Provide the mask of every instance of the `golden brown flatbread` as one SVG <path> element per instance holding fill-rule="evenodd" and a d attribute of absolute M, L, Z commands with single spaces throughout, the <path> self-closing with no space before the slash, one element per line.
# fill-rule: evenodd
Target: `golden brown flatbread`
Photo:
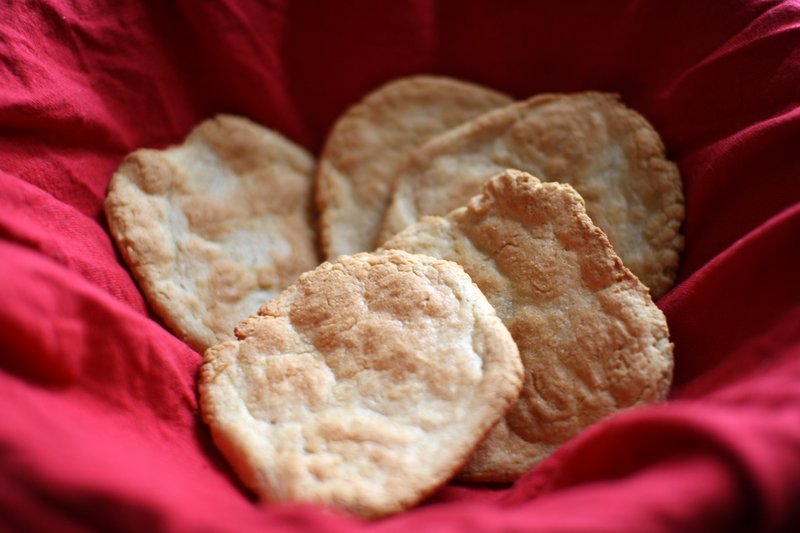
<path fill-rule="evenodd" d="M 214 440 L 244 482 L 267 501 L 302 501 L 338 506 L 369 519 L 398 512 L 413 505 L 451 478 L 470 456 L 480 440 L 516 400 L 523 373 L 516 345 L 489 303 L 459 265 L 446 261 L 394 251 L 385 253 L 343 256 L 301 276 L 297 282 L 237 327 L 237 339 L 208 349 L 201 369 L 199 389 L 203 417 L 211 429 Z"/>
<path fill-rule="evenodd" d="M 615 95 L 593 92 L 542 95 L 486 114 L 432 139 L 409 156 L 385 218 L 380 243 L 424 215 L 443 215 L 467 202 L 472 195 L 479 194 L 486 179 L 508 167 L 527 171 L 543 180 L 570 183 L 585 200 L 587 213 L 604 232 L 627 267 L 649 287 L 654 298 L 663 295 L 674 283 L 683 242 L 679 231 L 684 215 L 682 185 L 676 165 L 666 159 L 662 142 L 655 130 L 641 115 L 623 105 Z"/>
<path fill-rule="evenodd" d="M 444 217 L 425 217 L 385 243 L 385 249 L 400 249 L 460 263 L 492 304 L 517 343 L 525 370 L 525 380 L 518 400 L 505 419 L 494 428 L 460 476 L 466 480 L 506 482 L 516 479 L 585 427 L 620 409 L 664 399 L 671 384 L 673 361 L 665 316 L 653 303 L 645 286 L 623 265 L 606 238 L 585 213 L 583 200 L 568 184 L 544 183 L 525 173 L 509 170 L 489 180 L 482 194 Z"/>
<path fill-rule="evenodd" d="M 233 327 L 294 281 L 299 274 L 318 265 L 311 211 L 314 160 L 306 151 L 276 133 L 241 117 L 222 115 L 206 121 L 193 130 L 182 145 L 160 150 L 140 149 L 128 156 L 112 178 L 104 205 L 112 235 L 149 303 L 175 333 L 198 351 L 233 337 Z"/>
<path fill-rule="evenodd" d="M 340 255 L 372 250 L 390 199 L 392 185 L 407 152 L 433 136 L 488 111 L 512 103 L 508 96 L 475 84 L 439 76 L 420 75 L 399 79 L 380 87 L 344 113 L 331 130 L 320 158 L 317 175 L 317 199 L 320 211 L 321 240 L 324 253 L 329 260 Z"/>

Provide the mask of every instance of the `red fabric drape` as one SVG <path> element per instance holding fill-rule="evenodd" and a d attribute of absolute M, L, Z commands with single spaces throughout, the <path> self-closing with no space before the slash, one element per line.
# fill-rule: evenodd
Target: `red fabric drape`
<path fill-rule="evenodd" d="M 243 0 L 156 2 L 29 0 L 0 7 L 0 529 L 54 531 L 95 529 L 173 531 L 409 531 L 651 531 L 792 530 L 800 525 L 800 3 L 796 2 L 544 2 L 483 1 L 305 2 Z M 372 524 L 314 506 L 260 504 L 239 484 L 213 446 L 197 412 L 195 375 L 201 357 L 176 339 L 153 317 L 110 241 L 101 208 L 109 177 L 126 153 L 140 147 L 160 147 L 180 141 L 193 125 L 217 112 L 244 114 L 318 152 L 330 125 L 345 108 L 381 82 L 422 71 L 478 81 L 521 98 L 543 91 L 612 90 L 653 122 L 682 173 L 687 200 L 686 243 L 678 285 L 658 302 L 667 315 L 675 345 L 675 389 L 669 402 L 619 414 L 590 428 L 513 486 L 489 489 L 449 485 L 418 509 Z"/>

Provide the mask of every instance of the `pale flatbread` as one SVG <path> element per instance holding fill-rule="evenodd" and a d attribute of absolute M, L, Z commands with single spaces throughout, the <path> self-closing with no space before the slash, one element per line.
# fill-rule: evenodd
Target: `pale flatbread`
<path fill-rule="evenodd" d="M 529 172 L 546 181 L 570 183 L 585 200 L 587 213 L 606 234 L 627 267 L 649 287 L 654 298 L 663 295 L 674 283 L 683 241 L 679 231 L 684 215 L 682 185 L 676 165 L 665 158 L 663 145 L 657 133 L 643 117 L 621 104 L 614 95 L 589 92 L 567 95 L 543 95 L 489 113 L 431 140 L 409 156 L 384 222 L 380 243 L 424 215 L 443 215 L 467 202 L 471 196 L 478 194 L 487 178 L 508 167 Z"/>
<path fill-rule="evenodd" d="M 586 215 L 581 197 L 567 184 L 541 183 L 532 176 L 516 171 L 507 171 L 486 183 L 483 194 L 444 217 L 425 217 L 387 242 L 384 246 L 459 262 L 481 289 L 517 342 L 525 370 L 525 381 L 518 401 L 482 444 L 461 475 L 464 479 L 502 482 L 516 479 L 585 427 L 619 409 L 664 399 L 671 384 L 673 361 L 665 316 L 653 303 L 645 287 L 624 267 L 603 233 Z"/>
<path fill-rule="evenodd" d="M 208 349 L 200 374 L 199 392 L 203 416 L 217 444 L 246 485 L 268 501 L 303 501 L 338 506 L 369 519 L 398 512 L 413 505 L 451 478 L 469 458 L 476 445 L 516 399 L 523 375 L 517 347 L 489 304 L 461 267 L 451 262 L 395 251 L 387 253 L 345 256 L 301 276 L 296 283 L 237 328 L 237 339 Z"/>
<path fill-rule="evenodd" d="M 313 159 L 306 151 L 274 132 L 243 118 L 222 115 L 204 122 L 192 131 L 183 144 L 160 151 L 143 149 L 129 155 L 111 179 L 105 205 L 111 233 L 149 303 L 171 329 L 198 351 L 233 337 L 233 327 L 294 281 L 299 274 L 318 265 L 310 206 L 312 199 Z"/>
<path fill-rule="evenodd" d="M 406 153 L 431 137 L 490 110 L 511 103 L 510 97 L 474 84 L 443 77 L 414 76 L 394 81 L 377 89 L 343 114 L 331 130 L 319 161 L 317 199 L 320 212 L 321 240 L 324 254 L 331 260 L 340 255 L 372 250 L 390 199 L 392 185 Z"/>

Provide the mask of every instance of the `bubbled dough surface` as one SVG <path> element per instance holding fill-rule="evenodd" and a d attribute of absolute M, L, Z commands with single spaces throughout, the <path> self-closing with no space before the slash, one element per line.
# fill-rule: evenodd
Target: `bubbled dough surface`
<path fill-rule="evenodd" d="M 310 208 L 314 162 L 307 152 L 276 133 L 240 117 L 222 115 L 202 123 L 191 132 L 183 144 L 162 150 L 141 149 L 129 155 L 111 179 L 105 207 L 112 235 L 150 304 L 171 329 L 199 351 L 232 337 L 234 326 L 295 280 L 299 274 L 318 265 Z"/>
<path fill-rule="evenodd" d="M 482 444 L 461 477 L 474 480 L 513 481 L 586 426 L 621 408 L 664 399 L 671 384 L 673 360 L 665 316 L 653 303 L 644 286 L 622 264 L 604 235 L 585 214 L 582 200 L 568 184 L 544 183 L 525 173 L 508 170 L 487 182 L 482 195 L 472 199 L 466 207 L 456 209 L 445 217 L 425 217 L 387 242 L 385 248 L 430 255 L 460 263 L 492 304 L 517 343 L 525 370 L 524 386 L 516 404 Z"/>
<path fill-rule="evenodd" d="M 432 139 L 409 155 L 384 221 L 379 244 L 424 215 L 444 215 L 467 202 L 474 194 L 479 194 L 484 182 L 493 175 L 507 168 L 523 170 L 544 180 L 570 183 L 584 199 L 589 216 L 606 234 L 627 267 L 649 287 L 654 298 L 662 296 L 674 283 L 683 239 L 679 232 L 684 215 L 682 185 L 676 165 L 665 158 L 663 145 L 657 133 L 645 119 L 619 102 L 615 95 L 587 92 L 574 94 L 542 95 L 493 111 Z"/>
<path fill-rule="evenodd" d="M 405 510 L 452 477 L 467 460 L 475 446 L 515 400 L 521 384 L 522 369 L 515 343 L 485 298 L 458 264 L 395 251 L 384 254 L 343 255 L 335 264 L 326 263 L 299 278 L 298 282 L 236 328 L 238 339 L 210 348 L 206 353 L 200 379 L 201 406 L 217 443 L 244 481 L 268 501 L 308 501 L 336 505 L 370 518 Z"/>
<path fill-rule="evenodd" d="M 317 199 L 320 209 L 320 227 L 323 250 L 329 260 L 341 255 L 373 250 L 390 197 L 392 186 L 407 152 L 435 135 L 488 111 L 511 103 L 510 97 L 478 85 L 444 77 L 430 76 L 413 76 L 388 83 L 374 91 L 344 113 L 332 128 L 321 156 L 318 169 Z"/>

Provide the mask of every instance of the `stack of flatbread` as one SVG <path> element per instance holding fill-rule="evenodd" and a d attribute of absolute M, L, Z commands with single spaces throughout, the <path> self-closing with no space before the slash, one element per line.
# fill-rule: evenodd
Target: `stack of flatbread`
<path fill-rule="evenodd" d="M 113 175 L 105 205 L 111 233 L 150 304 L 176 334 L 205 355 L 199 378 L 200 404 L 216 443 L 243 481 L 266 501 L 304 501 L 332 505 L 371 519 L 411 508 L 450 479 L 512 483 L 587 426 L 619 410 L 666 399 L 672 376 L 672 349 L 665 317 L 653 302 L 674 284 L 682 242 L 683 197 L 680 177 L 653 126 L 614 95 L 596 92 L 539 95 L 522 101 L 474 84 L 441 77 L 417 76 L 385 84 L 346 111 L 334 125 L 318 160 L 279 134 L 240 117 L 221 115 L 200 124 L 180 146 L 133 152 Z"/>

